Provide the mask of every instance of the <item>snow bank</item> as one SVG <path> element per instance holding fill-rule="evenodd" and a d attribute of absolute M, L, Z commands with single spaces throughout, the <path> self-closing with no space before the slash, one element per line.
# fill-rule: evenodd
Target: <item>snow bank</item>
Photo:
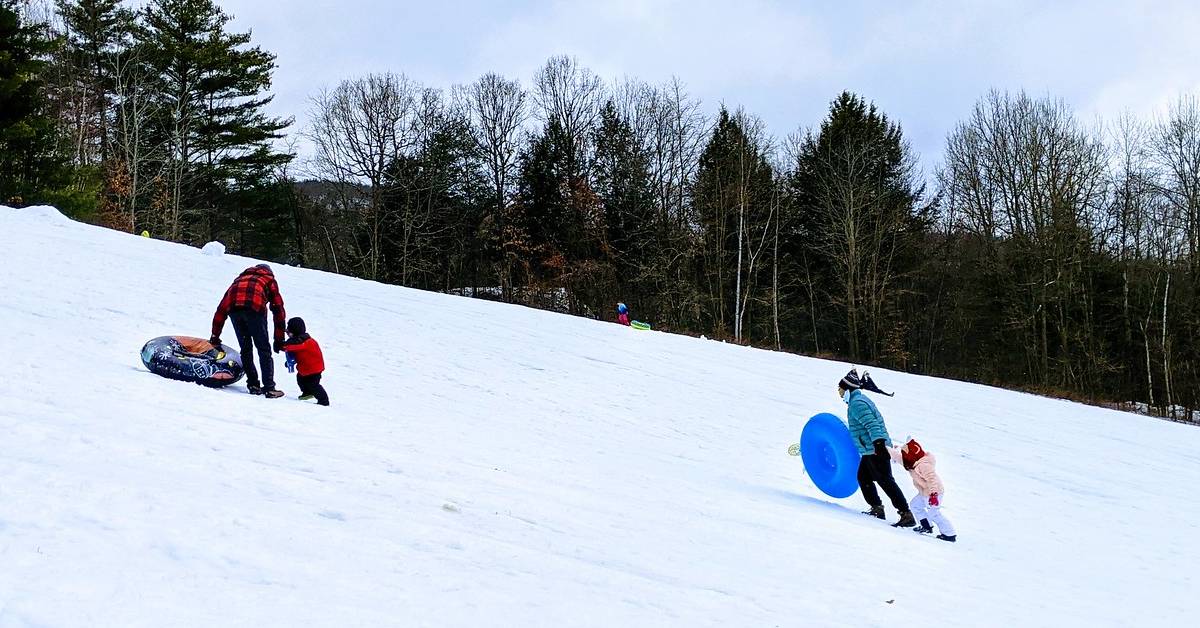
<path fill-rule="evenodd" d="M 0 626 L 777 626 L 1189 626 L 1200 612 L 1195 567 L 1200 541 L 1200 505 L 1190 478 L 1200 466 L 1200 428 L 1023 394 L 872 369 L 874 378 L 897 397 L 876 399 L 894 437 L 913 432 L 938 459 L 947 513 L 961 534 L 954 546 L 861 516 L 862 498 L 829 499 L 816 490 L 787 451 L 809 415 L 845 411 L 833 388 L 849 365 L 628 328 L 497 303 L 416 291 L 283 266 L 275 268 L 290 315 L 302 316 L 324 350 L 330 409 L 299 402 L 296 382 L 275 359 L 283 400 L 250 397 L 239 386 L 213 391 L 146 373 L 137 353 L 147 338 L 171 333 L 207 337 L 213 310 L 232 278 L 255 260 L 204 257 L 200 250 L 84 226 L 63 231 L 50 211 L 32 221 L 25 210 L 0 212 L 0 321 L 6 358 L 0 401 Z M 906 495 L 914 493 L 902 470 L 895 467 Z"/>
<path fill-rule="evenodd" d="M 206 255 L 217 257 L 224 255 L 226 250 L 225 246 L 221 242 L 215 241 L 206 243 L 201 250 Z"/>
<path fill-rule="evenodd" d="M 38 223 L 58 225 L 66 225 L 73 224 L 72 220 L 64 215 L 56 208 L 49 206 L 32 206 L 21 208 L 14 208 L 0 205 L 0 210 L 6 210 L 9 214 L 9 219 L 15 218 L 26 223 Z"/>

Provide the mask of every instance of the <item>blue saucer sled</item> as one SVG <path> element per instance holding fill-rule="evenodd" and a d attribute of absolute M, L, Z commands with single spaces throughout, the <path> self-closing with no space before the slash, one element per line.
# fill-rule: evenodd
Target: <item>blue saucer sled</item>
<path fill-rule="evenodd" d="M 816 486 L 827 495 L 837 498 L 849 497 L 858 490 L 857 473 L 861 457 L 846 425 L 835 414 L 821 413 L 810 418 L 803 428 L 800 441 L 800 454 L 806 472 Z"/>

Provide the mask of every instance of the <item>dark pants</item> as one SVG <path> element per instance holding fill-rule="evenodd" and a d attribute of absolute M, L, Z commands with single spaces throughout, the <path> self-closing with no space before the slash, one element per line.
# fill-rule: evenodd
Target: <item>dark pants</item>
<path fill-rule="evenodd" d="M 266 312 L 261 313 L 250 310 L 232 310 L 229 314 L 239 345 L 242 364 L 247 377 L 248 386 L 255 387 L 259 385 L 259 374 L 254 365 L 254 351 L 256 348 L 262 371 L 262 387 L 266 390 L 273 390 L 275 386 L 271 341 L 268 333 Z"/>
<path fill-rule="evenodd" d="M 304 376 L 297 374 L 297 382 L 302 394 L 306 395 L 310 394 L 314 395 L 319 405 L 326 406 L 330 406 L 328 396 L 324 388 L 320 385 L 321 373 Z"/>
<path fill-rule="evenodd" d="M 908 510 L 907 501 L 892 475 L 890 455 L 881 442 L 875 445 L 875 453 L 862 456 L 859 465 L 857 477 L 862 494 L 871 507 L 881 507 L 882 503 L 875 486 L 876 482 L 880 485 L 897 511 L 901 513 Z"/>

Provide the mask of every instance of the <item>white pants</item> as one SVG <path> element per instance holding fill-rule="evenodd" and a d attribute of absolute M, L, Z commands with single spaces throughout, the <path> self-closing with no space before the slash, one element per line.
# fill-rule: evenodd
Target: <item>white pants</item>
<path fill-rule="evenodd" d="M 927 519 L 936 526 L 940 534 L 948 536 L 956 536 L 955 529 L 948 519 L 941 512 L 940 505 L 944 505 L 944 497 L 939 494 L 939 506 L 930 506 L 928 503 L 928 497 L 919 493 L 911 499 L 909 505 L 915 519 L 919 521 L 922 519 Z"/>

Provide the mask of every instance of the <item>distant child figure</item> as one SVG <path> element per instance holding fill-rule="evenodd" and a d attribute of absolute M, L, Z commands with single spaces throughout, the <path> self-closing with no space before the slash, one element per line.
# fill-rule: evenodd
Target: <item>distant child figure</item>
<path fill-rule="evenodd" d="M 939 532 L 936 538 L 951 542 L 956 542 L 956 532 L 952 524 L 942 513 L 940 508 L 944 500 L 944 486 L 935 469 L 935 457 L 930 453 L 925 451 L 917 441 L 909 437 L 904 447 L 890 449 L 892 457 L 900 461 L 905 469 L 911 474 L 914 485 L 920 492 L 910 500 L 909 507 L 921 524 L 913 529 L 920 533 L 932 533 L 931 522 L 936 525 Z"/>
<path fill-rule="evenodd" d="M 297 382 L 301 392 L 300 400 L 316 398 L 319 405 L 330 406 L 329 397 L 320 383 L 321 377 L 324 370 L 323 355 L 317 341 L 307 334 L 305 322 L 299 316 L 288 320 L 286 327 L 288 338 L 283 344 L 283 349 L 288 355 L 289 371 L 294 363 L 297 370 Z"/>
<path fill-rule="evenodd" d="M 630 319 L 627 306 L 623 303 L 617 303 L 617 310 L 618 314 L 617 319 L 618 323 L 625 326 L 630 326 Z"/>

